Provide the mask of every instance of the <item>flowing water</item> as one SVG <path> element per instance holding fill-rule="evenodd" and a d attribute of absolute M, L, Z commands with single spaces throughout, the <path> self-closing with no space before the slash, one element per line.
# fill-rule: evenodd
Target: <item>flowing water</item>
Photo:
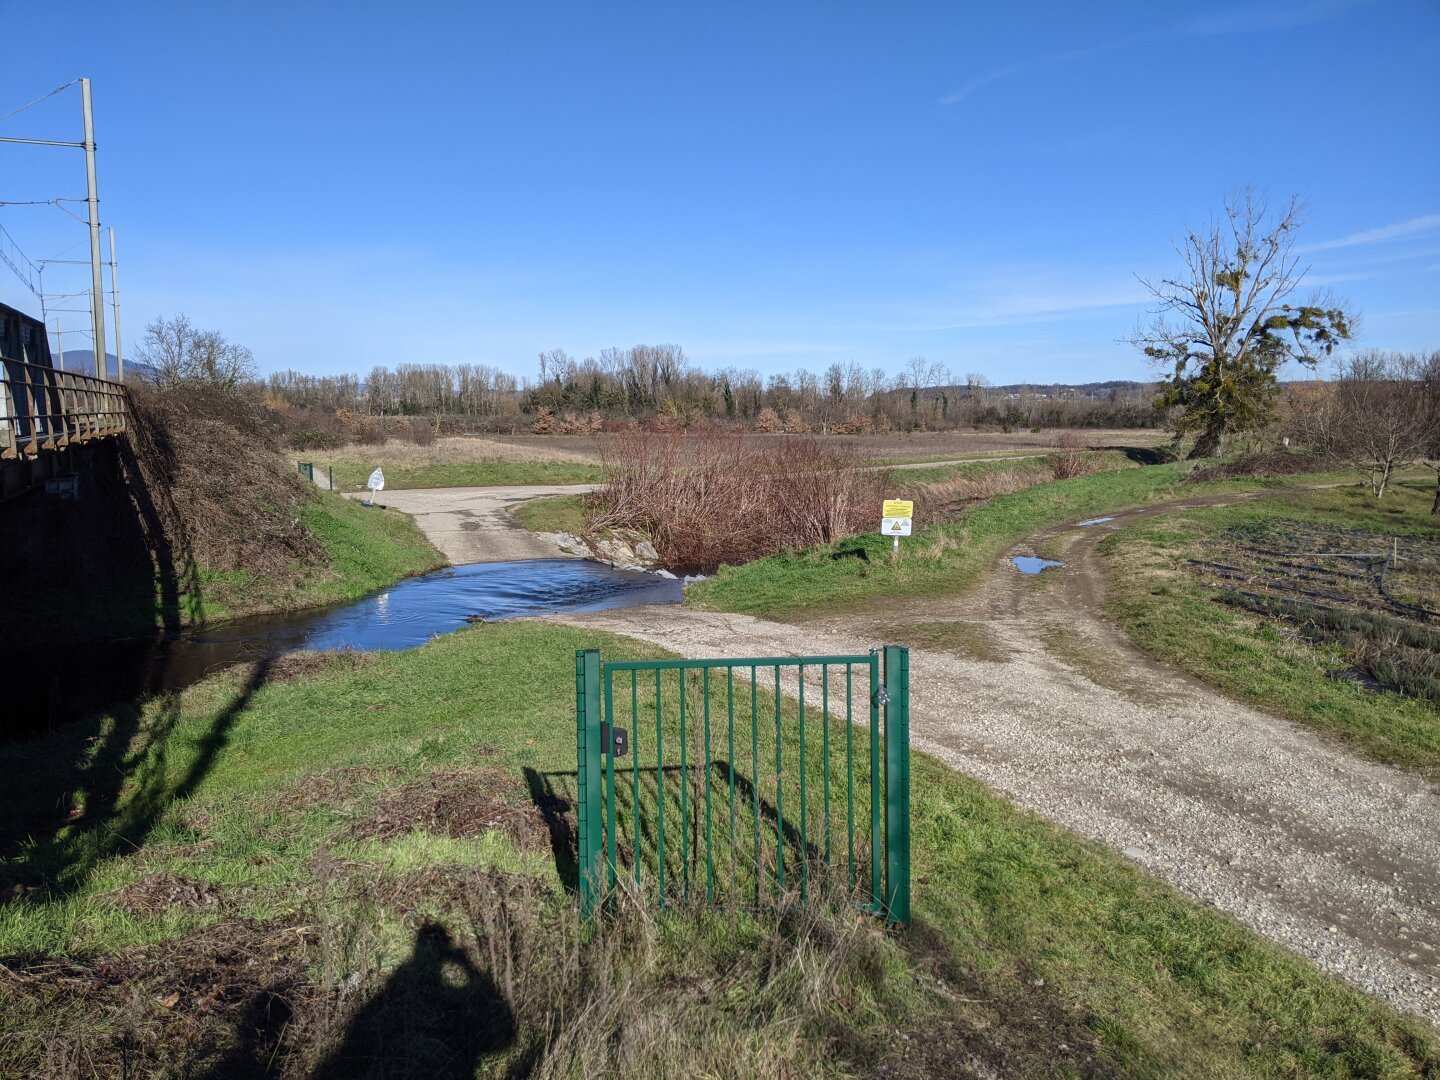
<path fill-rule="evenodd" d="M 220 667 L 303 650 L 396 650 L 412 648 L 475 621 L 678 602 L 684 597 L 681 581 L 574 559 L 557 559 L 461 565 L 409 579 L 356 601 L 326 609 L 253 617 L 164 639 L 7 650 L 6 717 L 0 724 L 0 738 L 32 732 L 95 709 L 186 687 Z"/>

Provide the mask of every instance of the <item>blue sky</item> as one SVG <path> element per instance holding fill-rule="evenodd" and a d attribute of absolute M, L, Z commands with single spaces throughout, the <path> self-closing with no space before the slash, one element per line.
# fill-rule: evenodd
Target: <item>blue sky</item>
<path fill-rule="evenodd" d="M 485 362 L 530 375 L 538 351 L 559 347 L 582 358 L 609 345 L 675 341 L 700 364 L 778 370 L 851 361 L 895 369 L 917 353 L 998 382 L 1146 378 L 1149 370 L 1122 338 L 1147 308 L 1135 277 L 1174 270 L 1173 241 L 1244 184 L 1309 206 L 1302 243 L 1314 285 L 1330 287 L 1360 310 L 1365 347 L 1440 348 L 1440 5 L 1433 0 L 1303 0 L 1204 7 L 1164 4 L 870 4 L 76 3 L 0 0 L 7 51 L 0 77 L 0 115 L 83 73 L 94 82 L 103 220 L 117 228 L 127 352 L 153 317 L 183 312 L 253 349 L 263 368 L 330 373 L 409 361 Z M 0 145 L 0 201 L 84 195 L 80 152 Z M 85 257 L 86 230 L 54 207 L 0 206 L 0 222 L 30 257 Z M 73 88 L 0 123 L 0 134 L 78 139 L 79 93 Z M 46 273 L 47 292 L 84 289 L 87 270 L 56 265 Z M 0 301 L 34 307 L 23 286 L 0 265 Z"/>

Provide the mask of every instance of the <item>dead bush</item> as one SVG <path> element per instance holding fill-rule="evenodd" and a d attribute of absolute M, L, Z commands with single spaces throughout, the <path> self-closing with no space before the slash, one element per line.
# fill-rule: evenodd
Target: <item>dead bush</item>
<path fill-rule="evenodd" d="M 437 436 L 435 427 L 431 422 L 418 418 L 414 418 L 405 429 L 405 434 L 409 441 L 418 446 L 431 446 L 436 442 Z"/>
<path fill-rule="evenodd" d="M 533 434 L 551 434 L 555 433 L 557 425 L 553 409 L 547 406 L 541 406 L 537 411 L 535 420 L 532 426 Z"/>
<path fill-rule="evenodd" d="M 1345 467 L 1340 459 L 1325 455 L 1285 451 L 1246 454 L 1227 460 L 1197 466 L 1185 476 L 1186 482 L 1196 483 L 1224 479 L 1289 475 L 1332 471 Z"/>
<path fill-rule="evenodd" d="M 147 490 L 166 495 L 159 509 L 170 547 L 210 570 L 243 570 L 260 577 L 279 576 L 296 560 L 319 560 L 324 550 L 302 521 L 302 508 L 310 496 L 310 488 L 298 478 L 292 467 L 270 448 L 276 437 L 270 413 L 244 390 L 225 391 L 185 388 L 163 391 L 137 384 L 131 390 L 133 424 L 129 438 Z"/>
<path fill-rule="evenodd" d="M 847 435 L 866 434 L 872 431 L 873 425 L 871 418 L 863 414 L 851 413 L 842 420 L 834 424 L 831 429 L 834 434 Z"/>
<path fill-rule="evenodd" d="M 1062 480 L 1091 474 L 1100 470 L 1100 463 L 1093 454 L 1088 453 L 1083 442 L 1077 435 L 1068 432 L 1061 435 L 1058 441 L 1059 452 L 1050 460 L 1053 479 Z"/>
<path fill-rule="evenodd" d="M 737 564 L 782 551 L 828 543 L 873 528 L 886 483 L 886 473 L 861 468 L 866 463 L 858 448 L 810 439 L 752 441 L 713 430 L 684 437 L 649 431 L 619 437 L 606 453 L 607 484 L 595 495 L 596 512 L 589 525 L 592 534 L 611 529 L 633 529 L 648 535 L 663 565 L 674 573 L 712 573 L 721 563 Z"/>
<path fill-rule="evenodd" d="M 784 424 L 784 431 L 788 434 L 808 434 L 812 429 L 802 414 L 797 410 L 791 409 L 786 412 Z"/>
<path fill-rule="evenodd" d="M 760 410 L 755 423 L 755 431 L 759 433 L 776 433 L 783 430 L 783 423 L 777 411 L 769 406 Z"/>

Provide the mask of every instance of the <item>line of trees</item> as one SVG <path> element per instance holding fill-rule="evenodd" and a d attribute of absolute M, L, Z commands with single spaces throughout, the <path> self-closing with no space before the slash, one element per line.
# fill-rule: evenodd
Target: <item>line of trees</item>
<path fill-rule="evenodd" d="M 1113 388 L 1092 399 L 1057 387 L 998 392 L 978 373 L 955 377 L 944 366 L 916 356 L 897 374 L 855 364 L 833 364 L 819 374 L 805 369 L 765 376 L 751 369 L 726 368 L 710 373 L 694 365 L 677 344 L 612 348 L 579 361 L 558 348 L 539 355 L 537 379 L 522 379 L 487 365 L 406 364 L 372 369 L 368 376 L 310 376 L 288 370 L 270 375 L 266 387 L 274 403 L 302 409 L 343 410 L 375 416 L 448 416 L 481 418 L 517 426 L 538 425 L 539 430 L 595 430 L 611 421 L 653 422 L 678 430 L 702 421 L 720 421 L 765 431 L 860 433 L 873 430 L 943 429 L 960 426 L 1029 427 L 1146 427 L 1158 422 L 1149 388 Z"/>

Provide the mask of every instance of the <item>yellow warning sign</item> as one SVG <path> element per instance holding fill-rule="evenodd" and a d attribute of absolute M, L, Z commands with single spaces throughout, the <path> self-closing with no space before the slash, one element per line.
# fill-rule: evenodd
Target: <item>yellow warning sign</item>
<path fill-rule="evenodd" d="M 884 500 L 882 510 L 882 518 L 913 518 L 913 500 Z"/>

